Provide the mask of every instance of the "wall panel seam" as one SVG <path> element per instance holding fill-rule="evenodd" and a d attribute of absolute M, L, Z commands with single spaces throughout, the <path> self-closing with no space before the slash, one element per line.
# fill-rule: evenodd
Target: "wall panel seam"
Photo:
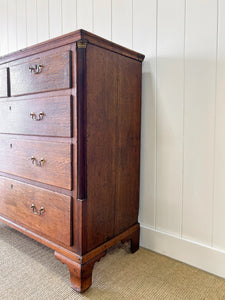
<path fill-rule="evenodd" d="M 50 7 L 49 0 L 47 0 L 48 2 L 48 39 L 50 39 Z"/>
<path fill-rule="evenodd" d="M 213 183 L 212 188 L 212 194 L 211 213 L 211 247 L 213 247 L 214 241 L 214 235 L 213 237 L 214 229 L 214 213 L 215 195 L 215 177 L 216 179 L 215 172 L 215 163 L 216 157 L 215 159 L 216 145 L 216 124 L 217 118 L 216 114 L 217 110 L 217 101 L 218 97 L 217 92 L 217 82 L 218 76 L 217 72 L 218 62 L 218 54 L 219 34 L 218 36 L 219 28 L 219 0 L 217 0 L 217 19 L 216 38 L 216 49 L 215 68 L 215 94 L 214 113 L 214 118 L 213 122 L 214 122 L 213 142 L 213 164 L 212 179 Z"/>
<path fill-rule="evenodd" d="M 181 197 L 182 195 L 181 204 L 181 221 L 180 236 L 182 239 L 183 235 L 183 209 L 184 191 L 184 160 L 185 142 L 185 104 L 186 96 L 185 98 L 186 84 L 185 86 L 186 80 L 186 3 L 187 5 L 186 0 L 184 0 L 184 39 L 183 58 L 183 122 L 182 127 L 183 125 L 182 131 L 183 129 L 182 144 L 182 192 Z"/>
<path fill-rule="evenodd" d="M 92 2 L 92 31 L 95 32 L 94 27 L 94 0 L 92 0 L 91 4 Z"/>
<path fill-rule="evenodd" d="M 112 40 L 112 0 L 111 1 L 111 42 Z"/>
<path fill-rule="evenodd" d="M 27 1 L 29 0 L 25 0 L 25 12 L 26 26 L 26 48 L 28 44 L 28 26 L 27 17 L 28 19 L 27 12 Z"/>
<path fill-rule="evenodd" d="M 6 6 L 6 27 L 7 25 L 6 33 L 7 31 L 6 37 L 6 41 L 7 45 L 6 50 L 7 48 L 7 53 L 9 53 L 9 23 L 8 25 L 9 19 L 9 10 L 8 5 L 9 7 L 8 1 L 6 1 L 7 5 Z"/>
<path fill-rule="evenodd" d="M 36 31 L 37 43 L 38 41 L 38 6 L 37 1 L 39 0 L 35 0 L 36 14 Z"/>
<path fill-rule="evenodd" d="M 157 210 L 157 173 L 158 175 L 157 168 L 157 161 L 158 157 L 157 152 L 158 147 L 157 146 L 157 122 L 158 112 L 157 107 L 158 93 L 157 88 L 158 90 L 158 76 L 157 72 L 158 54 L 158 0 L 156 0 L 156 50 L 155 48 L 156 53 L 155 72 L 155 181 L 154 185 L 155 185 L 154 191 L 155 189 L 154 196 L 154 228 L 156 229 Z"/>
<path fill-rule="evenodd" d="M 78 19 L 77 6 L 77 0 L 75 0 L 76 2 L 76 30 L 78 26 Z"/>
<path fill-rule="evenodd" d="M 131 18 L 132 16 L 131 25 L 132 29 L 131 27 L 132 34 L 130 35 L 132 35 L 131 40 L 131 46 L 133 50 L 133 43 L 134 37 L 133 39 L 134 27 L 134 12 L 133 5 L 134 7 L 133 2 L 133 0 L 132 0 L 131 7 L 131 14 L 132 14 Z"/>
<path fill-rule="evenodd" d="M 60 0 L 61 8 L 61 34 L 63 34 L 63 2 L 62 4 L 63 0 Z"/>

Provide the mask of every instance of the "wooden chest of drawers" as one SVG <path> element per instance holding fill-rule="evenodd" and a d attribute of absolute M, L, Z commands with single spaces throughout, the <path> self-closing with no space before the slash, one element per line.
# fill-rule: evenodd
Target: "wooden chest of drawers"
<path fill-rule="evenodd" d="M 69 267 L 71 278 L 71 286 L 78 291 L 84 291 L 91 285 L 93 265 L 106 253 L 107 249 L 122 241 L 131 241 L 131 252 L 137 251 L 139 244 L 139 226 L 138 222 L 139 190 L 140 125 L 141 103 L 141 64 L 144 56 L 82 30 L 71 33 L 8 55 L 0 59 L 0 220 L 38 241 L 55 250 L 55 256 Z"/>

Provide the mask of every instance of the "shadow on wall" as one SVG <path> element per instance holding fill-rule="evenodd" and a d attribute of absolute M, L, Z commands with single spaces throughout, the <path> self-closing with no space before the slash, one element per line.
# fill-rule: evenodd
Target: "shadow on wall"
<path fill-rule="evenodd" d="M 142 127 L 140 193 L 140 209 L 139 220 L 142 224 L 179 235 L 182 222 L 185 231 L 191 238 L 195 237 L 199 241 L 201 236 L 203 242 L 207 242 L 209 231 L 204 229 L 211 225 L 206 221 L 211 219 L 211 206 L 213 191 L 213 159 L 215 120 L 215 96 L 216 60 L 204 57 L 186 57 L 184 69 L 184 57 L 157 57 L 157 92 L 156 90 L 155 61 L 148 59 L 143 66 L 142 107 Z M 196 205 L 205 209 L 200 211 L 193 209 Z M 155 196 L 155 184 L 158 192 Z M 182 199 L 182 187 L 184 194 L 184 199 Z M 195 223 L 196 230 L 192 229 Z"/>
<path fill-rule="evenodd" d="M 155 137 L 156 129 L 156 117 L 155 119 L 156 106 L 155 99 L 156 101 L 155 92 L 155 58 L 151 58 L 146 56 L 143 63 L 142 72 L 142 110 L 141 133 L 141 158 L 140 181 L 140 200 L 139 221 L 143 223 L 146 220 L 152 220 L 152 223 L 154 223 L 154 210 L 152 209 L 154 205 L 155 167 L 155 157 L 156 141 Z"/>

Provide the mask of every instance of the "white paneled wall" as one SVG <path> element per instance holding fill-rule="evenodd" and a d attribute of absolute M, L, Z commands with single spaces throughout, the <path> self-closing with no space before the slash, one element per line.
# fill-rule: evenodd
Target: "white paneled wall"
<path fill-rule="evenodd" d="M 225 0 L 7 0 L 0 0 L 0 56 L 16 50 L 60 35 L 81 28 L 91 31 L 113 41 L 145 54 L 146 58 L 143 64 L 143 85 L 141 163 L 141 182 L 140 199 L 141 245 L 225 277 L 225 151 L 225 7 Z"/>
<path fill-rule="evenodd" d="M 156 162 L 157 166 L 156 181 L 156 228 L 161 230 L 179 235 L 181 234 L 182 190 L 182 169 L 183 163 L 182 159 L 183 147 L 183 115 L 184 63 L 184 28 L 185 0 L 158 0 L 158 7 L 157 34 L 157 93 L 156 97 L 157 107 L 156 114 L 157 126 L 157 141 L 156 145 L 157 149 L 157 158 Z"/>
<path fill-rule="evenodd" d="M 213 190 L 214 154 L 215 108 L 216 65 L 217 47 L 217 4 L 215 0 L 203 0 L 199 1 L 193 0 L 188 0 L 186 8 L 186 34 L 185 57 L 185 103 L 184 126 L 184 176 L 183 180 L 184 184 L 183 201 L 183 236 L 211 246 Z M 199 11 L 201 11 L 201 22 L 199 19 Z"/>

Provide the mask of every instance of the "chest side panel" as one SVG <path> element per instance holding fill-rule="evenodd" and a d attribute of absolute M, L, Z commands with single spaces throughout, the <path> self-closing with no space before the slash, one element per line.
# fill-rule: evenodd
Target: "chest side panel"
<path fill-rule="evenodd" d="M 114 233 L 114 225 L 115 185 L 116 177 L 115 168 L 116 164 L 115 160 L 116 148 L 116 133 L 117 129 L 116 125 L 117 111 L 117 72 L 116 68 L 117 62 L 117 54 L 88 44 L 86 62 L 87 75 L 86 83 L 87 89 L 87 109 L 86 113 L 87 125 L 86 131 L 87 137 L 87 221 L 88 250 L 96 246 L 113 237 Z"/>

